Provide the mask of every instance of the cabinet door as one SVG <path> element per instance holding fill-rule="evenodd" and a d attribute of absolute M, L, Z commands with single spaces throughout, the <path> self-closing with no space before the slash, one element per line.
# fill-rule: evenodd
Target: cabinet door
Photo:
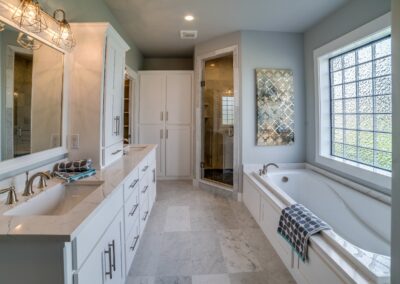
<path fill-rule="evenodd" d="M 104 96 L 104 100 L 103 125 L 104 123 L 103 145 L 106 147 L 122 141 L 123 133 L 123 87 L 124 65 L 125 57 L 124 53 L 117 44 L 112 41 L 112 39 L 107 40 L 105 69 Z"/>
<path fill-rule="evenodd" d="M 164 152 L 165 146 L 165 131 L 162 125 L 139 125 L 139 144 L 157 144 L 158 146 L 156 152 L 156 164 L 159 165 L 157 169 L 157 176 L 165 176 L 165 150 Z"/>
<path fill-rule="evenodd" d="M 189 177 L 191 174 L 191 135 L 190 126 L 168 126 L 166 129 L 166 147 L 165 145 L 166 161 L 165 172 L 167 177 Z"/>
<path fill-rule="evenodd" d="M 157 124 L 164 123 L 165 119 L 165 102 L 166 82 L 166 78 L 165 73 L 157 72 L 153 73 L 140 73 L 140 98 L 139 107 L 140 111 L 139 118 L 141 124 Z"/>
<path fill-rule="evenodd" d="M 167 84 L 166 107 L 166 122 L 169 124 L 190 124 L 192 119 L 192 74 L 188 72 L 181 73 L 177 73 L 167 73 Z"/>
<path fill-rule="evenodd" d="M 114 283 L 116 284 L 123 283 L 124 277 L 123 259 L 124 255 L 122 244 L 123 238 L 122 210 L 120 212 L 108 228 L 101 239 L 82 266 L 77 274 L 74 275 L 74 284 L 81 284 L 94 283 L 105 284 Z"/>
<path fill-rule="evenodd" d="M 123 245 L 123 223 L 122 212 L 120 212 L 114 221 L 110 226 L 105 234 L 102 239 L 103 249 L 103 275 L 104 283 L 110 284 L 113 283 L 118 284 L 123 282 L 124 278 L 124 253 L 122 243 Z"/>

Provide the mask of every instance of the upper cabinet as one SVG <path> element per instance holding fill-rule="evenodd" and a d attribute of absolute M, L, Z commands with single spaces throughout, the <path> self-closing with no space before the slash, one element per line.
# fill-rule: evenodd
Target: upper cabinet
<path fill-rule="evenodd" d="M 167 94 L 166 99 L 166 111 L 165 115 L 166 119 L 166 123 L 171 124 L 190 124 L 192 119 L 192 112 L 191 103 L 192 96 L 190 95 L 192 92 L 192 74 L 187 72 L 175 72 L 166 74 L 167 79 L 166 90 Z"/>
<path fill-rule="evenodd" d="M 107 23 L 81 23 L 72 25 L 75 38 L 79 42 L 69 55 L 71 64 L 70 69 L 70 136 L 69 147 L 71 159 L 92 158 L 95 166 L 99 168 L 104 167 L 121 157 L 123 153 L 123 91 L 125 63 L 125 55 L 129 47 L 113 28 Z"/>
<path fill-rule="evenodd" d="M 166 77 L 165 73 L 153 72 L 140 73 L 140 102 L 139 106 L 140 112 L 140 124 L 159 124 L 164 122 L 165 116 Z"/>

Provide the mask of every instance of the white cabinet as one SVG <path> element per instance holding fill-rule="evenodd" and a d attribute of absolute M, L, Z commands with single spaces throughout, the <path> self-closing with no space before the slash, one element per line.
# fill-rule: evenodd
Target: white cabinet
<path fill-rule="evenodd" d="M 189 158 L 191 154 L 191 149 L 189 141 L 191 140 L 191 128 L 188 126 L 167 126 L 166 130 L 165 149 L 166 149 L 165 154 L 166 155 L 165 160 L 166 164 L 165 168 L 166 176 L 173 177 L 186 176 L 190 176 L 191 172 L 191 167 Z"/>
<path fill-rule="evenodd" d="M 112 27 L 107 23 L 75 23 L 71 25 L 76 39 L 79 43 L 68 55 L 68 61 L 70 65 L 69 71 L 70 102 L 69 155 L 71 159 L 91 158 L 97 168 L 105 167 L 121 157 L 123 153 L 123 92 L 125 61 L 125 54 L 129 47 Z"/>
<path fill-rule="evenodd" d="M 140 144 L 158 144 L 157 155 L 157 176 L 160 178 L 190 178 L 192 174 L 192 102 L 193 72 L 189 71 L 144 71 L 140 73 L 140 105 L 139 138 Z"/>
<path fill-rule="evenodd" d="M 261 204 L 261 194 L 251 183 L 250 179 L 246 176 L 244 174 L 243 185 L 243 201 L 246 206 L 258 224 L 260 224 Z"/>
<path fill-rule="evenodd" d="M 123 229 L 123 224 L 122 211 L 120 211 L 106 231 L 78 273 L 75 274 L 74 279 L 74 284 L 98 283 L 109 284 L 113 283 L 117 284 L 122 283 L 125 278 L 123 263 L 124 265 L 123 237 L 122 231 Z"/>

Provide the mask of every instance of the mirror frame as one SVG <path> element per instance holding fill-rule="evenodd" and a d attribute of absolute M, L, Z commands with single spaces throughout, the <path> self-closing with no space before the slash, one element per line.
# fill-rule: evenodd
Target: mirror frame
<path fill-rule="evenodd" d="M 20 27 L 15 23 L 11 19 L 12 14 L 16 7 L 10 7 L 12 4 L 0 1 L 0 21 L 12 27 L 21 32 L 23 32 L 34 38 L 55 49 L 63 54 L 63 84 L 62 103 L 61 146 L 54 148 L 4 161 L 0 161 L 0 181 L 4 179 L 13 177 L 26 171 L 46 165 L 57 161 L 66 158 L 68 154 L 67 142 L 68 124 L 68 104 L 69 100 L 68 91 L 68 63 L 67 56 L 68 52 L 52 43 L 51 39 L 56 30 L 57 25 L 51 25 L 53 20 L 49 15 L 46 21 L 51 23 L 46 31 L 42 32 L 39 34 L 32 33 Z"/>

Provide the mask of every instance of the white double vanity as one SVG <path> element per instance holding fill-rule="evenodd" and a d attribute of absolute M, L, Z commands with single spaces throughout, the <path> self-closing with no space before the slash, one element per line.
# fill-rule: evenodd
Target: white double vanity
<path fill-rule="evenodd" d="M 0 283 L 37 283 L 46 284 L 63 283 L 67 284 L 100 283 L 123 283 L 132 263 L 156 196 L 156 169 L 155 156 L 156 146 L 148 145 L 130 146 L 128 153 L 107 168 L 99 171 L 96 176 L 68 185 L 62 185 L 56 179 L 52 179 L 44 191 L 20 201 L 11 209 L 7 206 L 0 206 L 0 264 Z M 72 190 L 72 194 L 66 193 Z"/>
<path fill-rule="evenodd" d="M 9 284 L 29 283 L 34 284 L 78 284 L 123 283 L 132 263 L 156 197 L 156 180 L 157 170 L 156 157 L 157 145 L 124 145 L 124 128 L 128 122 L 124 120 L 124 100 L 125 54 L 129 47 L 109 23 L 87 23 L 71 24 L 77 45 L 71 50 L 66 50 L 54 43 L 53 36 L 58 27 L 53 18 L 44 14 L 49 28 L 45 31 L 33 33 L 12 20 L 13 11 L 19 3 L 0 1 L 0 23 L 4 24 L 4 29 L 0 31 L 1 74 L 0 113 L 0 190 L 0 206 L 0 283 Z M 67 160 L 77 160 L 91 158 L 97 175 L 68 184 L 57 178 L 51 178 L 45 187 L 44 180 L 34 179 L 39 172 L 52 171 L 55 163 Z M 17 200 L 7 198 L 7 194 L 15 189 Z M 23 189 L 33 180 L 33 193 Z"/>

